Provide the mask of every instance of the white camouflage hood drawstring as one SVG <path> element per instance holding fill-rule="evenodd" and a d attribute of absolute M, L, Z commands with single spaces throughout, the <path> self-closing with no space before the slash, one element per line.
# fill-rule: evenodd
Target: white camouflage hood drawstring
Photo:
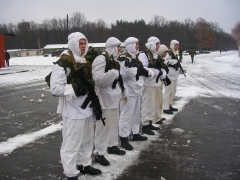
<path fill-rule="evenodd" d="M 121 41 L 118 39 L 114 37 L 111 37 L 107 39 L 105 46 L 106 46 L 106 50 L 109 54 L 110 56 L 112 55 L 114 59 L 114 60 L 118 60 L 117 59 L 119 56 L 118 47 L 116 46 L 121 45 Z"/>
<path fill-rule="evenodd" d="M 68 48 L 72 51 L 74 58 L 77 63 L 81 63 L 81 62 L 85 61 L 84 55 L 85 56 L 88 50 L 88 42 L 87 38 L 81 33 L 79 32 L 75 32 L 70 34 L 69 33 L 68 40 Z M 82 55 L 80 50 L 79 47 L 79 43 L 80 39 L 85 39 L 86 41 L 86 48 L 84 53 Z"/>
<path fill-rule="evenodd" d="M 156 43 L 159 42 L 160 44 L 160 41 L 157 37 L 153 37 L 153 36 L 149 38 L 148 41 L 145 45 L 147 48 L 148 49 L 153 53 L 153 57 L 155 58 L 159 57 L 158 56 L 156 49 Z"/>
<path fill-rule="evenodd" d="M 126 39 L 125 42 L 126 49 L 127 51 L 132 57 L 133 58 L 135 59 L 136 58 L 136 54 L 140 51 L 136 50 L 136 43 L 140 41 L 136 38 L 134 37 L 130 37 Z"/>

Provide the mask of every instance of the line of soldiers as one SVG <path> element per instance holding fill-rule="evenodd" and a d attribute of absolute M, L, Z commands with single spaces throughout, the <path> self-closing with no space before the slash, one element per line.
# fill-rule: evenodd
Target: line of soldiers
<path fill-rule="evenodd" d="M 60 152 L 64 173 L 70 180 L 77 180 L 79 171 L 84 174 L 99 175 L 102 171 L 91 166 L 92 162 L 91 156 L 93 151 L 96 162 L 104 166 L 110 165 L 110 163 L 104 156 L 107 151 L 109 154 L 124 155 L 127 150 L 133 150 L 134 147 L 129 143 L 129 138 L 133 141 L 145 141 L 149 138 L 140 134 L 140 126 L 143 134 L 154 135 L 156 130 L 160 130 L 160 128 L 153 125 L 153 123 L 159 124 L 163 123 L 162 113 L 171 114 L 179 109 L 172 107 L 173 98 L 176 94 L 177 80 L 179 73 L 183 73 L 179 68 L 180 64 L 176 55 L 179 46 L 179 42 L 175 40 L 171 41 L 169 50 L 165 45 L 160 45 L 160 40 L 156 37 L 150 37 L 145 45 L 147 50 L 139 53 L 139 40 L 134 37 L 130 37 L 125 40 L 126 50 L 120 55 L 120 49 L 121 41 L 114 37 L 110 37 L 106 42 L 106 51 L 94 58 L 85 56 L 88 51 L 88 40 L 81 32 L 75 32 L 68 35 L 68 44 L 69 50 L 65 50 L 61 55 L 59 60 L 55 64 L 52 71 L 50 81 L 50 89 L 52 94 L 59 97 L 57 112 L 62 114 L 63 124 L 62 134 L 63 140 Z M 120 136 L 120 146 L 126 150 L 122 150 L 118 146 Z M 97 120 L 95 130 L 94 129 L 94 120 Z M 163 88 L 165 85 L 165 90 L 163 95 Z M 95 91 L 91 91 L 94 87 Z"/>

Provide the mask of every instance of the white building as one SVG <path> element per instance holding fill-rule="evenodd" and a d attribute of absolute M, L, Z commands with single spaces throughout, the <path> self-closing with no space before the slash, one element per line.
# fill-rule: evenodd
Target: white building
<path fill-rule="evenodd" d="M 50 45 L 46 45 L 43 49 L 43 54 L 50 54 L 54 51 L 58 50 L 59 49 L 68 49 L 68 45 L 66 44 L 48 44 Z M 101 53 L 102 52 L 105 50 L 105 43 L 88 43 L 88 46 L 91 46 L 96 50 Z M 125 44 L 123 43 L 121 43 L 121 51 L 122 53 L 125 49 Z"/>

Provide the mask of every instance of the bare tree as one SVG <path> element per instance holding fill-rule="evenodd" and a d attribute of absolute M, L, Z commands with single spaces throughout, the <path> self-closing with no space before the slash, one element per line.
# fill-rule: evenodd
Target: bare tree
<path fill-rule="evenodd" d="M 19 44 L 20 46 L 18 47 L 23 48 L 28 48 L 28 44 L 27 41 L 29 41 L 30 27 L 30 22 L 25 22 L 23 19 L 23 21 L 17 24 L 17 34 L 16 39 L 20 41 L 17 42 L 21 44 Z"/>
<path fill-rule="evenodd" d="M 41 41 L 39 37 L 37 39 L 38 51 L 39 56 L 40 55 L 41 45 Z"/>
<path fill-rule="evenodd" d="M 182 42 L 180 42 L 181 47 L 183 47 L 185 49 L 190 49 L 191 46 L 196 47 L 197 43 L 197 41 L 195 37 L 196 31 L 196 26 L 194 21 L 189 18 L 186 18 L 184 21 L 182 29 Z"/>
<path fill-rule="evenodd" d="M 149 24 L 158 28 L 163 27 L 167 24 L 167 20 L 162 16 L 160 16 L 154 15 L 152 19 Z"/>
<path fill-rule="evenodd" d="M 236 42 L 238 46 L 238 50 L 240 51 L 240 20 L 234 27 L 232 30 L 232 31 L 231 35 Z"/>
<path fill-rule="evenodd" d="M 85 15 L 79 12 L 75 12 L 73 13 L 72 14 L 72 15 L 69 21 L 70 29 L 73 31 L 81 31 L 82 27 L 86 24 L 87 20 L 86 21 Z"/>
<path fill-rule="evenodd" d="M 106 33 L 107 25 L 105 21 L 101 19 L 98 19 L 95 23 L 96 27 L 95 25 L 95 34 L 98 38 L 98 42 L 105 42 L 107 38 L 106 35 Z"/>
<path fill-rule="evenodd" d="M 152 19 L 148 24 L 142 19 L 131 22 L 124 20 L 116 20 L 116 23 L 109 26 L 101 19 L 91 22 L 86 20 L 85 15 L 79 12 L 76 12 L 71 15 L 69 22 L 69 27 L 67 30 L 67 19 L 54 18 L 52 19 L 45 19 L 40 25 L 33 22 L 25 22 L 24 20 L 16 25 L 12 24 L 0 24 L 0 33 L 12 33 L 16 34 L 16 38 L 8 38 L 5 42 L 5 47 L 14 49 L 27 48 L 36 48 L 43 47 L 48 44 L 63 44 L 67 43 L 67 37 L 69 33 L 79 31 L 86 35 L 90 43 L 91 42 L 105 42 L 109 36 L 113 36 L 123 41 L 128 37 L 133 36 L 138 38 L 140 43 L 140 50 L 145 50 L 145 43 L 150 36 L 155 36 L 160 38 L 161 43 L 169 46 L 169 42 L 173 39 L 179 40 L 181 47 L 187 49 L 192 46 L 197 47 L 198 43 L 203 48 L 211 48 L 216 49 L 220 48 L 231 49 L 237 49 L 236 44 L 231 36 L 223 31 L 218 25 L 217 23 L 208 22 L 203 19 L 198 19 L 196 23 L 189 18 L 185 19 L 184 22 L 176 21 L 168 21 L 162 16 L 154 15 Z M 211 45 L 218 39 L 214 46 Z"/>
<path fill-rule="evenodd" d="M 216 42 L 216 38 L 212 29 L 210 26 L 204 19 L 201 18 L 197 20 L 196 34 L 195 36 L 198 41 L 199 41 L 199 44 L 198 44 L 201 51 L 203 48 L 213 48 Z"/>

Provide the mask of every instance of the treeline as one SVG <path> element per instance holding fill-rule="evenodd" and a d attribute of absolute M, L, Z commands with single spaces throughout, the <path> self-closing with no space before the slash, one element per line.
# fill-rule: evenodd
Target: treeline
<path fill-rule="evenodd" d="M 122 41 L 131 36 L 137 37 L 140 41 L 140 50 L 142 50 L 146 47 L 144 45 L 150 36 L 155 36 L 159 38 L 162 44 L 169 46 L 169 44 L 172 39 L 176 39 L 180 42 L 180 46 L 184 49 L 188 49 L 193 46 L 194 48 L 199 50 L 204 49 L 212 50 L 237 49 L 237 46 L 230 34 L 224 32 L 217 23 L 208 22 L 204 19 L 200 18 L 195 22 L 189 18 L 185 19 L 184 22 L 166 20 L 163 16 L 158 16 L 154 15 L 151 21 L 147 23 L 143 20 L 135 20 L 134 22 L 130 22 L 121 20 L 117 20 L 115 24 L 108 25 L 104 20 L 100 19 L 93 22 L 86 21 L 85 15 L 79 12 L 74 12 L 67 22 L 67 18 L 61 19 L 46 19 L 40 25 L 32 21 L 30 22 L 22 21 L 16 25 L 11 23 L 7 24 L 0 24 L 0 34 L 7 33 L 13 33 L 17 36 L 13 38 L 5 38 L 5 49 L 38 49 L 43 47 L 48 44 L 67 44 L 67 36 L 69 33 L 79 31 L 86 35 L 90 43 L 99 43 L 106 42 L 107 38 L 112 36 L 116 37 Z"/>

